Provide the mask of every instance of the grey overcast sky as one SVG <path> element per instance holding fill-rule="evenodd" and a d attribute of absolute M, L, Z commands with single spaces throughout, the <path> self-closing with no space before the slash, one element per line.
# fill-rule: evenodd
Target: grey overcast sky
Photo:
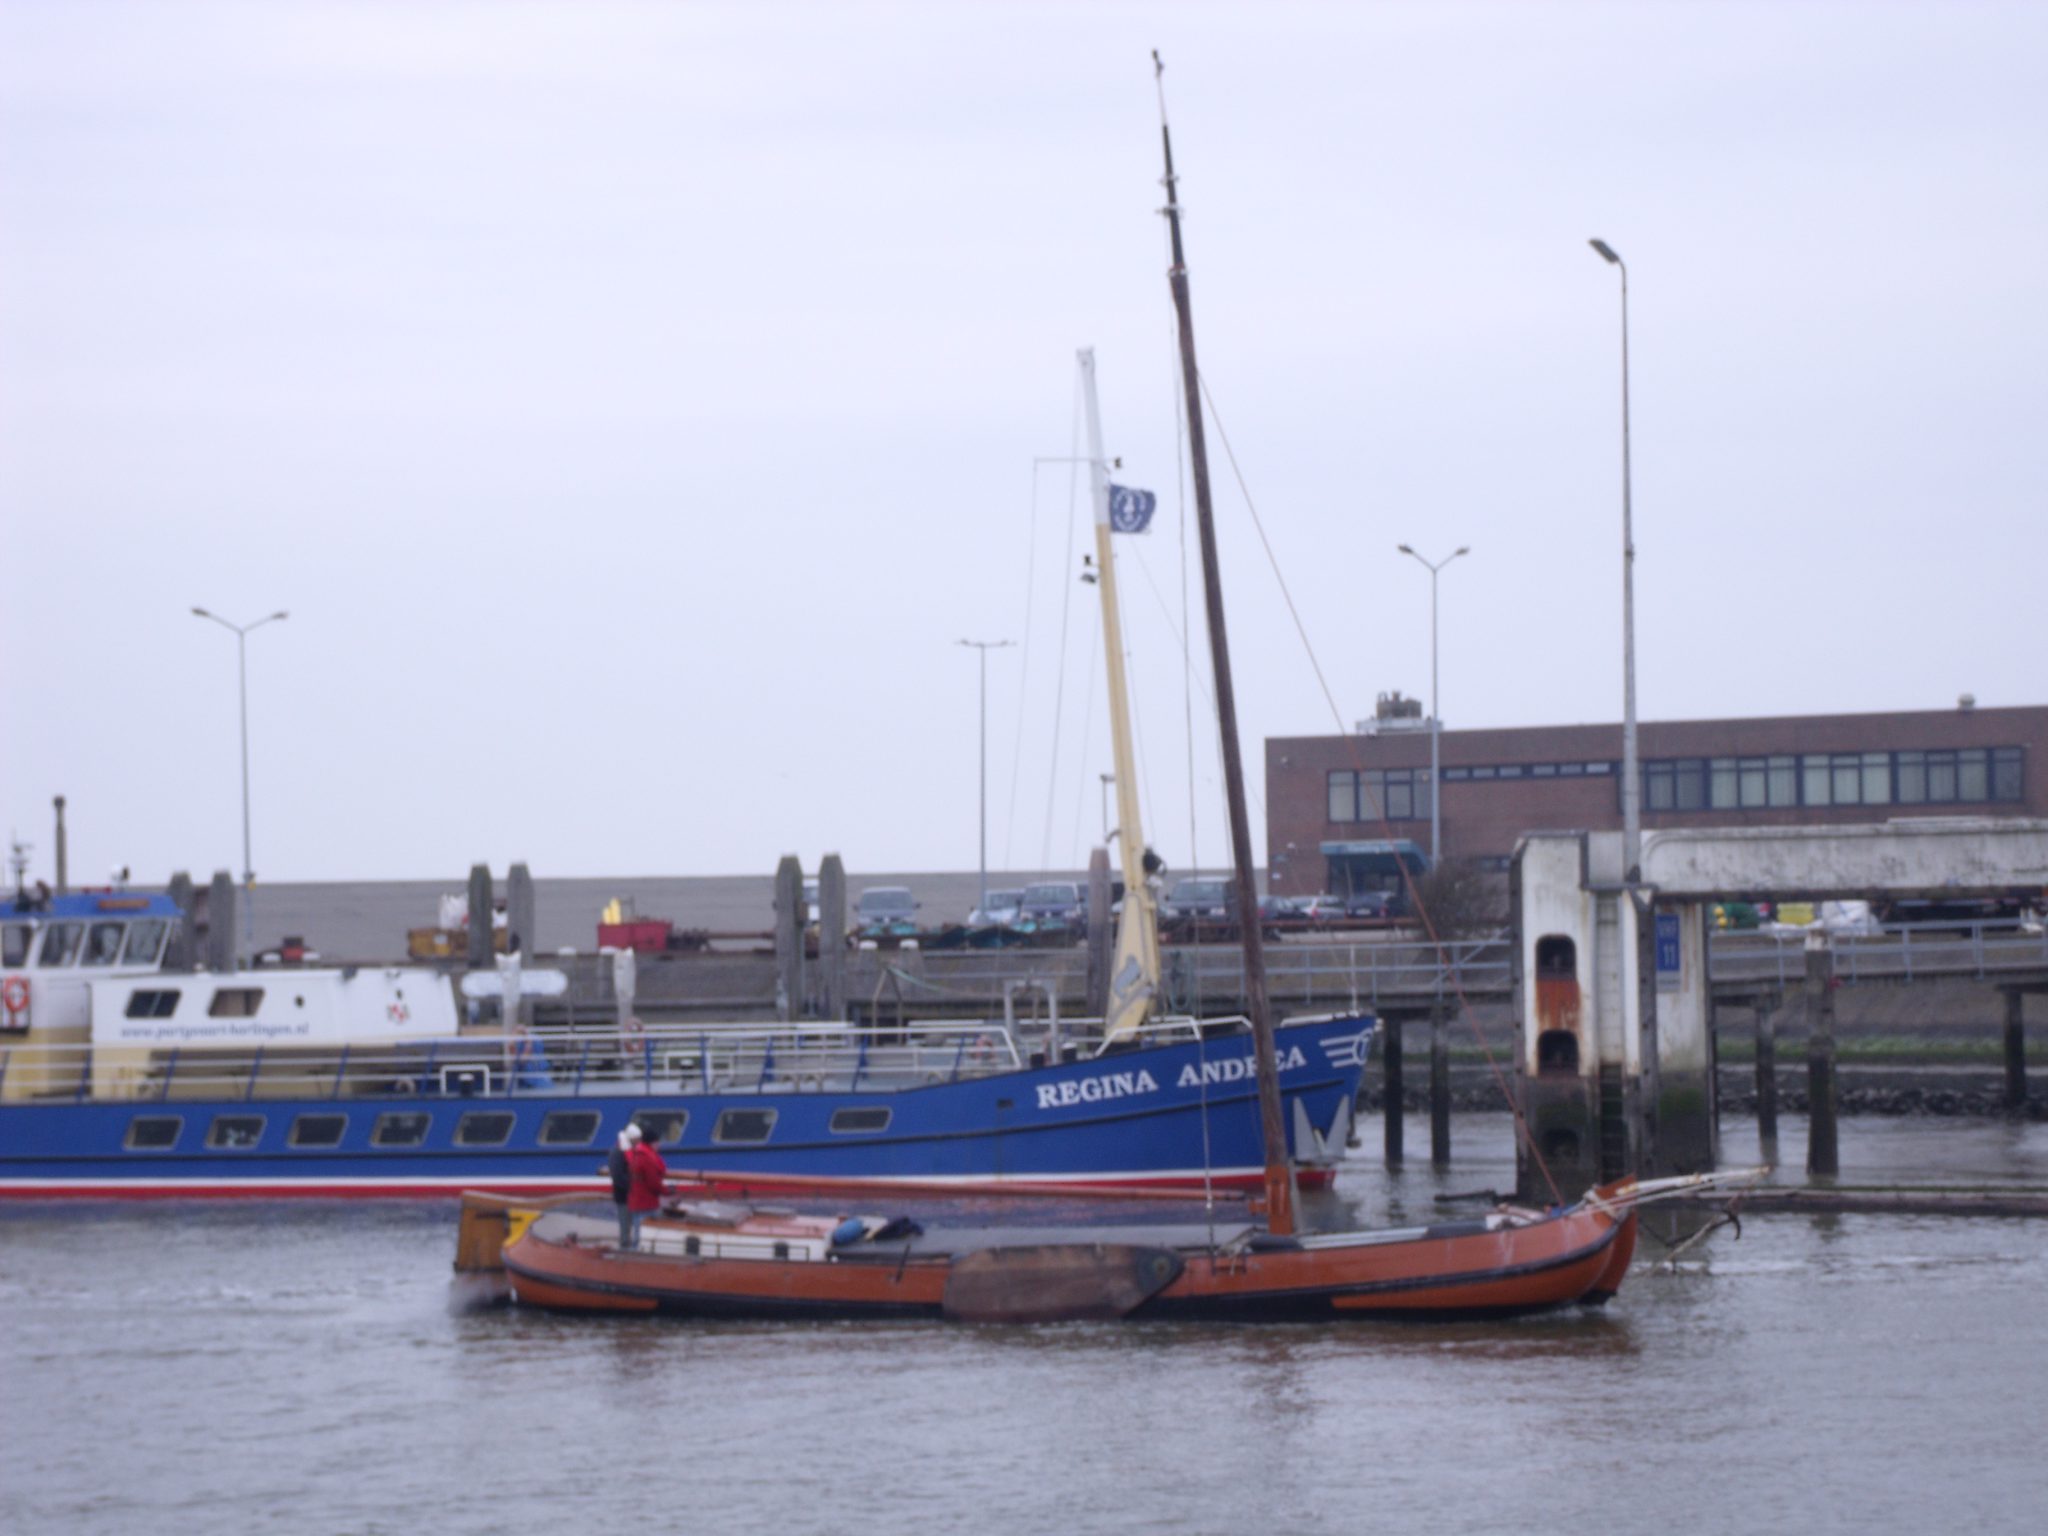
<path fill-rule="evenodd" d="M 1442 706 L 1452 728 L 1616 719 L 1620 708 L 1619 297 L 1595 234 L 1630 262 L 1640 715 L 1650 719 L 2043 703 L 2044 406 L 2048 406 L 2048 8 L 2037 4 L 899 5 L 0 1 L 0 811 L 49 873 L 51 795 L 69 796 L 74 879 L 240 865 L 234 638 L 188 612 L 292 616 L 249 637 L 255 866 L 268 879 L 438 876 L 523 857 L 539 875 L 766 872 L 781 853 L 840 852 L 854 871 L 975 866 L 977 668 L 958 638 L 1031 640 L 989 658 L 989 853 L 998 867 L 1073 866 L 1099 831 L 1107 728 L 1067 469 L 1032 460 L 1075 452 L 1074 348 L 1097 347 L 1109 450 L 1161 500 L 1153 533 L 1121 541 L 1150 841 L 1178 868 L 1224 852 L 1212 721 L 1179 665 L 1182 498 L 1150 48 L 1164 51 L 1204 375 L 1343 721 L 1369 715 L 1380 690 L 1429 690 L 1429 577 L 1394 546 L 1474 550 L 1441 577 Z M 1232 643 L 1255 798 L 1262 740 L 1335 725 L 1212 428 Z"/>

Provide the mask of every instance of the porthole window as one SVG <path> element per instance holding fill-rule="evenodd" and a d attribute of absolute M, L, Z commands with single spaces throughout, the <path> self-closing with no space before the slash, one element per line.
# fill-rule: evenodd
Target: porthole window
<path fill-rule="evenodd" d="M 177 1143 L 182 1127 L 182 1116 L 139 1116 L 130 1122 L 123 1146 L 131 1150 L 168 1150 Z"/>
<path fill-rule="evenodd" d="M 714 1141 L 721 1143 L 755 1143 L 768 1141 L 777 1117 L 777 1111 L 770 1109 L 748 1108 L 733 1108 L 721 1112 L 714 1133 Z"/>
<path fill-rule="evenodd" d="M 424 1142 L 430 1125 L 430 1116 L 424 1112 L 411 1111 L 386 1113 L 379 1116 L 372 1133 L 372 1146 L 380 1148 L 401 1148 L 418 1146 Z"/>
<path fill-rule="evenodd" d="M 835 1134 L 875 1133 L 885 1130 L 889 1124 L 893 1113 L 889 1107 L 858 1107 L 835 1110 L 830 1121 L 830 1131 Z"/>
<path fill-rule="evenodd" d="M 659 1147 L 674 1145 L 681 1140 L 688 1121 L 687 1111 L 640 1110 L 632 1117 L 641 1127 L 645 1138 Z"/>
<path fill-rule="evenodd" d="M 288 1144 L 295 1148 L 322 1148 L 339 1146 L 346 1129 L 346 1117 L 341 1114 L 301 1114 L 293 1122 L 288 1138 Z"/>
<path fill-rule="evenodd" d="M 206 1147 L 216 1150 L 249 1150 L 256 1147 L 264 1131 L 265 1117 L 258 1115 L 221 1115 L 214 1118 L 208 1130 Z"/>
<path fill-rule="evenodd" d="M 538 1139 L 541 1145 L 553 1146 L 574 1145 L 586 1145 L 594 1139 L 600 1122 L 599 1113 L 592 1111 L 554 1111 L 544 1117 Z"/>
<path fill-rule="evenodd" d="M 458 1122 L 454 1142 L 459 1146 L 503 1146 L 509 1139 L 514 1123 L 514 1114 L 496 1110 L 465 1113 Z"/>

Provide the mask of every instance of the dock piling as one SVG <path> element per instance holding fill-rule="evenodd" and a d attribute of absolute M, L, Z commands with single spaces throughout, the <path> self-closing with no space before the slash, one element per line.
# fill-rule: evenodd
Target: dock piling
<path fill-rule="evenodd" d="M 2025 1109 L 2027 1099 L 2024 1024 L 2024 992 L 2018 988 L 2005 988 L 2003 992 L 2005 1013 L 2004 1024 L 2005 1107 L 2011 1112 Z"/>
<path fill-rule="evenodd" d="M 1767 1148 L 1766 1157 L 1775 1162 L 1775 1149 L 1778 1133 L 1777 1075 L 1775 1055 L 1775 1042 L 1778 1000 L 1759 998 L 1753 1001 L 1756 1033 L 1755 1044 L 1755 1066 L 1756 1098 L 1759 1136 Z"/>
<path fill-rule="evenodd" d="M 1388 1168 L 1400 1168 L 1404 1160 L 1404 1095 L 1402 1041 L 1403 1021 L 1399 1015 L 1390 1015 L 1384 1020 L 1382 1056 L 1383 1080 L 1382 1098 L 1384 1127 L 1384 1162 Z"/>
<path fill-rule="evenodd" d="M 1451 1098 L 1450 1092 L 1446 1008 L 1439 998 L 1432 1004 L 1430 1016 L 1430 1087 L 1431 1155 L 1433 1167 L 1447 1167 L 1451 1159 L 1450 1116 Z"/>
<path fill-rule="evenodd" d="M 494 918 L 492 878 L 487 864 L 472 865 L 468 882 L 468 902 L 467 963 L 470 969 L 486 969 L 494 965 Z"/>
<path fill-rule="evenodd" d="M 776 960 L 776 1009 L 779 1020 L 788 1021 L 798 1016 L 802 1009 L 803 991 L 802 985 L 803 933 L 807 914 L 800 863 L 794 854 L 782 856 L 776 871 L 774 906 L 774 948 Z"/>
<path fill-rule="evenodd" d="M 1833 1176 L 1839 1172 L 1835 1067 L 1834 1014 L 1834 954 L 1823 933 L 1813 933 L 1807 939 L 1805 993 L 1808 1020 L 1809 1138 L 1807 1169 L 1809 1175 Z"/>

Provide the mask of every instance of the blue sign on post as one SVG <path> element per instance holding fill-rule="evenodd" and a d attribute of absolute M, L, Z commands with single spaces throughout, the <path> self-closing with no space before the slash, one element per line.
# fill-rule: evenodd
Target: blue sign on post
<path fill-rule="evenodd" d="M 1654 920 L 1656 986 L 1665 990 L 1679 989 L 1682 964 L 1680 917 L 1675 913 L 1656 913 Z"/>

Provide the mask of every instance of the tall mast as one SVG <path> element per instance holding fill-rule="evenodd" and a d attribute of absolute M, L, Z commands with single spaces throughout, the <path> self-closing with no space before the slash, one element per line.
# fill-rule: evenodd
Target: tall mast
<path fill-rule="evenodd" d="M 1294 1231 L 1294 1185 L 1287 1152 L 1265 968 L 1233 687 L 1220 579 L 1190 297 L 1169 131 L 1161 91 L 1161 120 L 1171 250 L 1170 285 L 1176 310 L 1189 446 L 1202 556 L 1206 609 L 1230 824 L 1236 916 L 1242 939 L 1247 1007 L 1253 1030 L 1265 1162 L 1264 1177 L 1271 1231 L 1282 1236 Z M 1154 51 L 1155 81 L 1163 74 L 1163 64 Z"/>
<path fill-rule="evenodd" d="M 1135 1031 L 1150 1013 L 1158 991 L 1159 965 L 1156 914 L 1145 870 L 1146 847 L 1141 828 L 1113 553 L 1108 462 L 1103 449 L 1092 347 L 1077 353 L 1085 397 L 1099 587 L 1102 609 L 1118 815 L 1117 842 L 1125 891 L 1105 1012 L 1105 1038 L 1111 1041 Z"/>

